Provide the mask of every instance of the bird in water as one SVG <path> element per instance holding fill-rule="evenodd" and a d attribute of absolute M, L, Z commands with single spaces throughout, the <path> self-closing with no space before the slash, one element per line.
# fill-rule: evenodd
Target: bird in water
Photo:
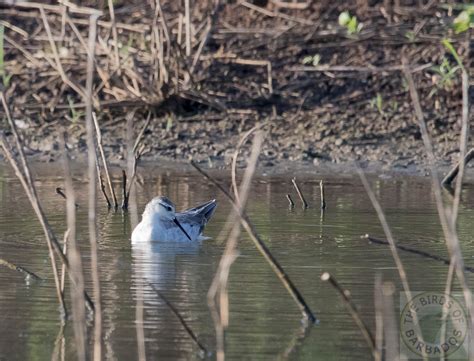
<path fill-rule="evenodd" d="M 161 196 L 154 198 L 147 204 L 143 213 L 141 221 L 132 232 L 132 244 L 157 241 L 170 242 L 196 242 L 205 239 L 202 235 L 205 226 L 212 216 L 217 205 L 215 199 L 181 212 L 177 212 L 174 204 L 166 197 Z"/>

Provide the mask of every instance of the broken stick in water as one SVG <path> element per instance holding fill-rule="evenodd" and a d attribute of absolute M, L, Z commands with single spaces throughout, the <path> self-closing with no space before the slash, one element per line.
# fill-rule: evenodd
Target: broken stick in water
<path fill-rule="evenodd" d="M 289 208 L 292 209 L 293 209 L 295 205 L 294 202 L 291 197 L 290 194 L 286 194 L 286 198 L 288 199 L 289 204 Z"/>
<path fill-rule="evenodd" d="M 27 278 L 30 277 L 36 280 L 41 280 L 42 278 L 38 276 L 34 273 L 21 266 L 19 266 L 8 261 L 0 258 L 0 265 L 4 266 L 12 270 L 20 272 L 25 274 Z"/>
<path fill-rule="evenodd" d="M 320 182 L 320 190 L 321 206 L 321 210 L 325 210 L 326 209 L 326 205 L 324 193 L 324 184 L 322 179 Z"/>
<path fill-rule="evenodd" d="M 296 178 L 292 178 L 292 182 L 295 188 L 302 203 L 304 209 L 308 208 L 308 204 L 305 199 L 297 183 L 296 182 Z"/>
<path fill-rule="evenodd" d="M 450 171 L 445 177 L 442 181 L 442 185 L 447 188 L 451 187 L 451 185 L 453 181 L 457 176 L 460 168 L 461 162 L 458 162 Z M 467 152 L 465 156 L 463 161 L 464 165 L 467 165 L 473 158 L 474 160 L 474 148 L 473 148 Z"/>
<path fill-rule="evenodd" d="M 321 280 L 329 283 L 337 290 L 341 297 L 344 304 L 348 310 L 357 326 L 358 326 L 368 345 L 371 349 L 375 358 L 377 356 L 377 352 L 375 343 L 375 339 L 370 330 L 366 324 L 362 319 L 357 309 L 350 296 L 350 291 L 341 287 L 341 286 L 333 276 L 327 272 L 324 272 L 321 276 Z"/>

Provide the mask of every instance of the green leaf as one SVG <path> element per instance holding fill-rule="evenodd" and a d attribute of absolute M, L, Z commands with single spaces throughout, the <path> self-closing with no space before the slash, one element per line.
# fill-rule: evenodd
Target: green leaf
<path fill-rule="evenodd" d="M 340 26 L 345 26 L 351 21 L 351 17 L 348 11 L 343 11 L 345 12 L 340 13 L 338 20 Z"/>
<path fill-rule="evenodd" d="M 443 39 L 442 42 L 443 46 L 450 52 L 455 59 L 459 66 L 463 69 L 464 69 L 462 62 L 459 56 L 451 43 L 448 39 Z"/>

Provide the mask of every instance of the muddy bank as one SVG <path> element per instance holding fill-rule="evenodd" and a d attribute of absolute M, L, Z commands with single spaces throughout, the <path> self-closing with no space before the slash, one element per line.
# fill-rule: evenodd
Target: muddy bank
<path fill-rule="evenodd" d="M 385 7 L 387 2 L 366 2 L 364 6 L 353 4 L 310 3 L 294 7 L 271 1 L 231 3 L 213 9 L 205 2 L 196 2 L 191 11 L 190 40 L 185 42 L 182 17 L 185 10 L 176 2 L 165 2 L 157 20 L 154 10 L 148 3 L 137 1 L 119 3 L 114 8 L 118 34 L 113 34 L 109 12 L 106 7 L 99 23 L 94 84 L 94 105 L 103 135 L 105 153 L 112 164 L 120 164 L 126 156 L 126 114 L 134 109 L 134 134 L 138 134 L 149 114 L 151 119 L 144 136 L 142 161 L 146 163 L 173 162 L 185 163 L 192 159 L 213 168 L 226 167 L 242 133 L 257 124 L 267 121 L 267 138 L 261 157 L 261 166 L 283 168 L 293 163 L 306 167 L 346 166 L 354 161 L 379 169 L 423 172 L 426 158 L 405 81 L 400 70 L 401 56 L 405 56 L 412 67 L 439 165 L 447 168 L 458 159 L 461 105 L 460 73 L 456 69 L 456 59 L 441 41 L 447 38 L 472 74 L 472 59 L 468 56 L 472 42 L 468 33 L 454 34 L 452 25 L 461 7 L 434 2 L 425 5 L 401 0 L 401 6 Z M 83 98 L 69 84 L 83 85 L 86 54 L 78 33 L 87 39 L 88 29 L 85 17 L 71 11 L 65 27 L 59 7 L 48 7 L 45 19 L 34 6 L 11 7 L 1 6 L 10 27 L 5 28 L 5 72 L 11 76 L 5 91 L 14 116 L 24 138 L 27 153 L 36 160 L 50 162 L 60 159 L 58 137 L 64 130 L 68 135 L 67 145 L 73 158 L 81 162 L 86 150 Z M 346 11 L 356 18 L 361 27 L 354 32 L 339 23 L 339 16 Z M 58 59 L 70 83 L 66 83 L 58 71 Z M 155 26 L 163 36 L 157 40 L 151 31 Z M 46 23 L 51 29 L 52 39 L 46 30 Z M 54 56 L 53 43 L 59 53 Z M 163 47 L 157 54 L 156 44 Z"/>

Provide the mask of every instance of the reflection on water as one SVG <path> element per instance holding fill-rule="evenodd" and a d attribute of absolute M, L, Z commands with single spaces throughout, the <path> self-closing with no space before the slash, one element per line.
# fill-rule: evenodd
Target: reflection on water
<path fill-rule="evenodd" d="M 226 339 L 227 359 L 282 359 L 367 360 L 370 355 L 362 337 L 333 289 L 319 280 L 320 273 L 328 271 L 349 289 L 366 322 L 374 327 L 373 286 L 376 273 L 399 286 L 397 273 L 388 248 L 381 245 L 370 245 L 359 236 L 368 233 L 383 238 L 383 234 L 371 205 L 358 179 L 325 177 L 327 209 L 322 218 L 319 209 L 319 179 L 300 179 L 299 184 L 312 208 L 289 210 L 285 194 L 294 192 L 289 178 L 272 178 L 260 177 L 253 183 L 248 212 L 257 229 L 275 256 L 285 268 L 320 320 L 320 324 L 308 331 L 301 327 L 301 315 L 292 300 L 245 235 L 241 238 L 240 255 L 231 270 L 229 287 L 230 323 Z M 201 340 L 211 351 L 214 347 L 214 331 L 206 300 L 206 295 L 224 246 L 216 240 L 230 209 L 226 201 L 205 181 L 188 174 L 162 173 L 148 176 L 144 186 L 138 187 L 140 213 L 151 198 L 160 194 L 169 196 L 181 210 L 209 199 L 217 197 L 219 206 L 204 234 L 214 237 L 197 246 L 160 244 L 131 246 L 128 214 L 108 212 L 101 201 L 98 222 L 100 237 L 99 251 L 103 298 L 104 352 L 106 360 L 131 360 L 137 357 L 135 322 L 136 289 L 143 286 L 145 340 L 148 358 L 178 360 L 199 359 L 198 350 L 176 318 L 154 291 L 151 285 L 164 294 L 177 308 Z M 0 169 L 0 257 L 28 268 L 44 278 L 42 282 L 25 282 L 22 274 L 0 267 L 0 360 L 61 359 L 74 359 L 73 331 L 70 322 L 61 330 L 58 318 L 58 308 L 43 233 L 19 184 L 11 174 L 2 174 Z M 394 233 L 401 244 L 447 256 L 428 181 L 421 179 L 373 179 L 373 187 L 383 206 Z M 402 256 L 413 290 L 444 290 L 447 266 L 403 252 Z M 53 193 L 61 181 L 56 176 L 37 180 L 38 191 L 50 221 L 60 239 L 65 229 L 65 201 Z M 472 225 L 474 193 L 472 185 L 467 185 L 463 194 L 463 207 L 460 214 L 460 236 L 467 265 L 473 265 Z M 87 287 L 91 291 L 87 232 L 86 185 L 77 181 L 78 208 L 78 241 L 83 254 Z M 471 286 L 473 276 L 468 275 Z"/>

